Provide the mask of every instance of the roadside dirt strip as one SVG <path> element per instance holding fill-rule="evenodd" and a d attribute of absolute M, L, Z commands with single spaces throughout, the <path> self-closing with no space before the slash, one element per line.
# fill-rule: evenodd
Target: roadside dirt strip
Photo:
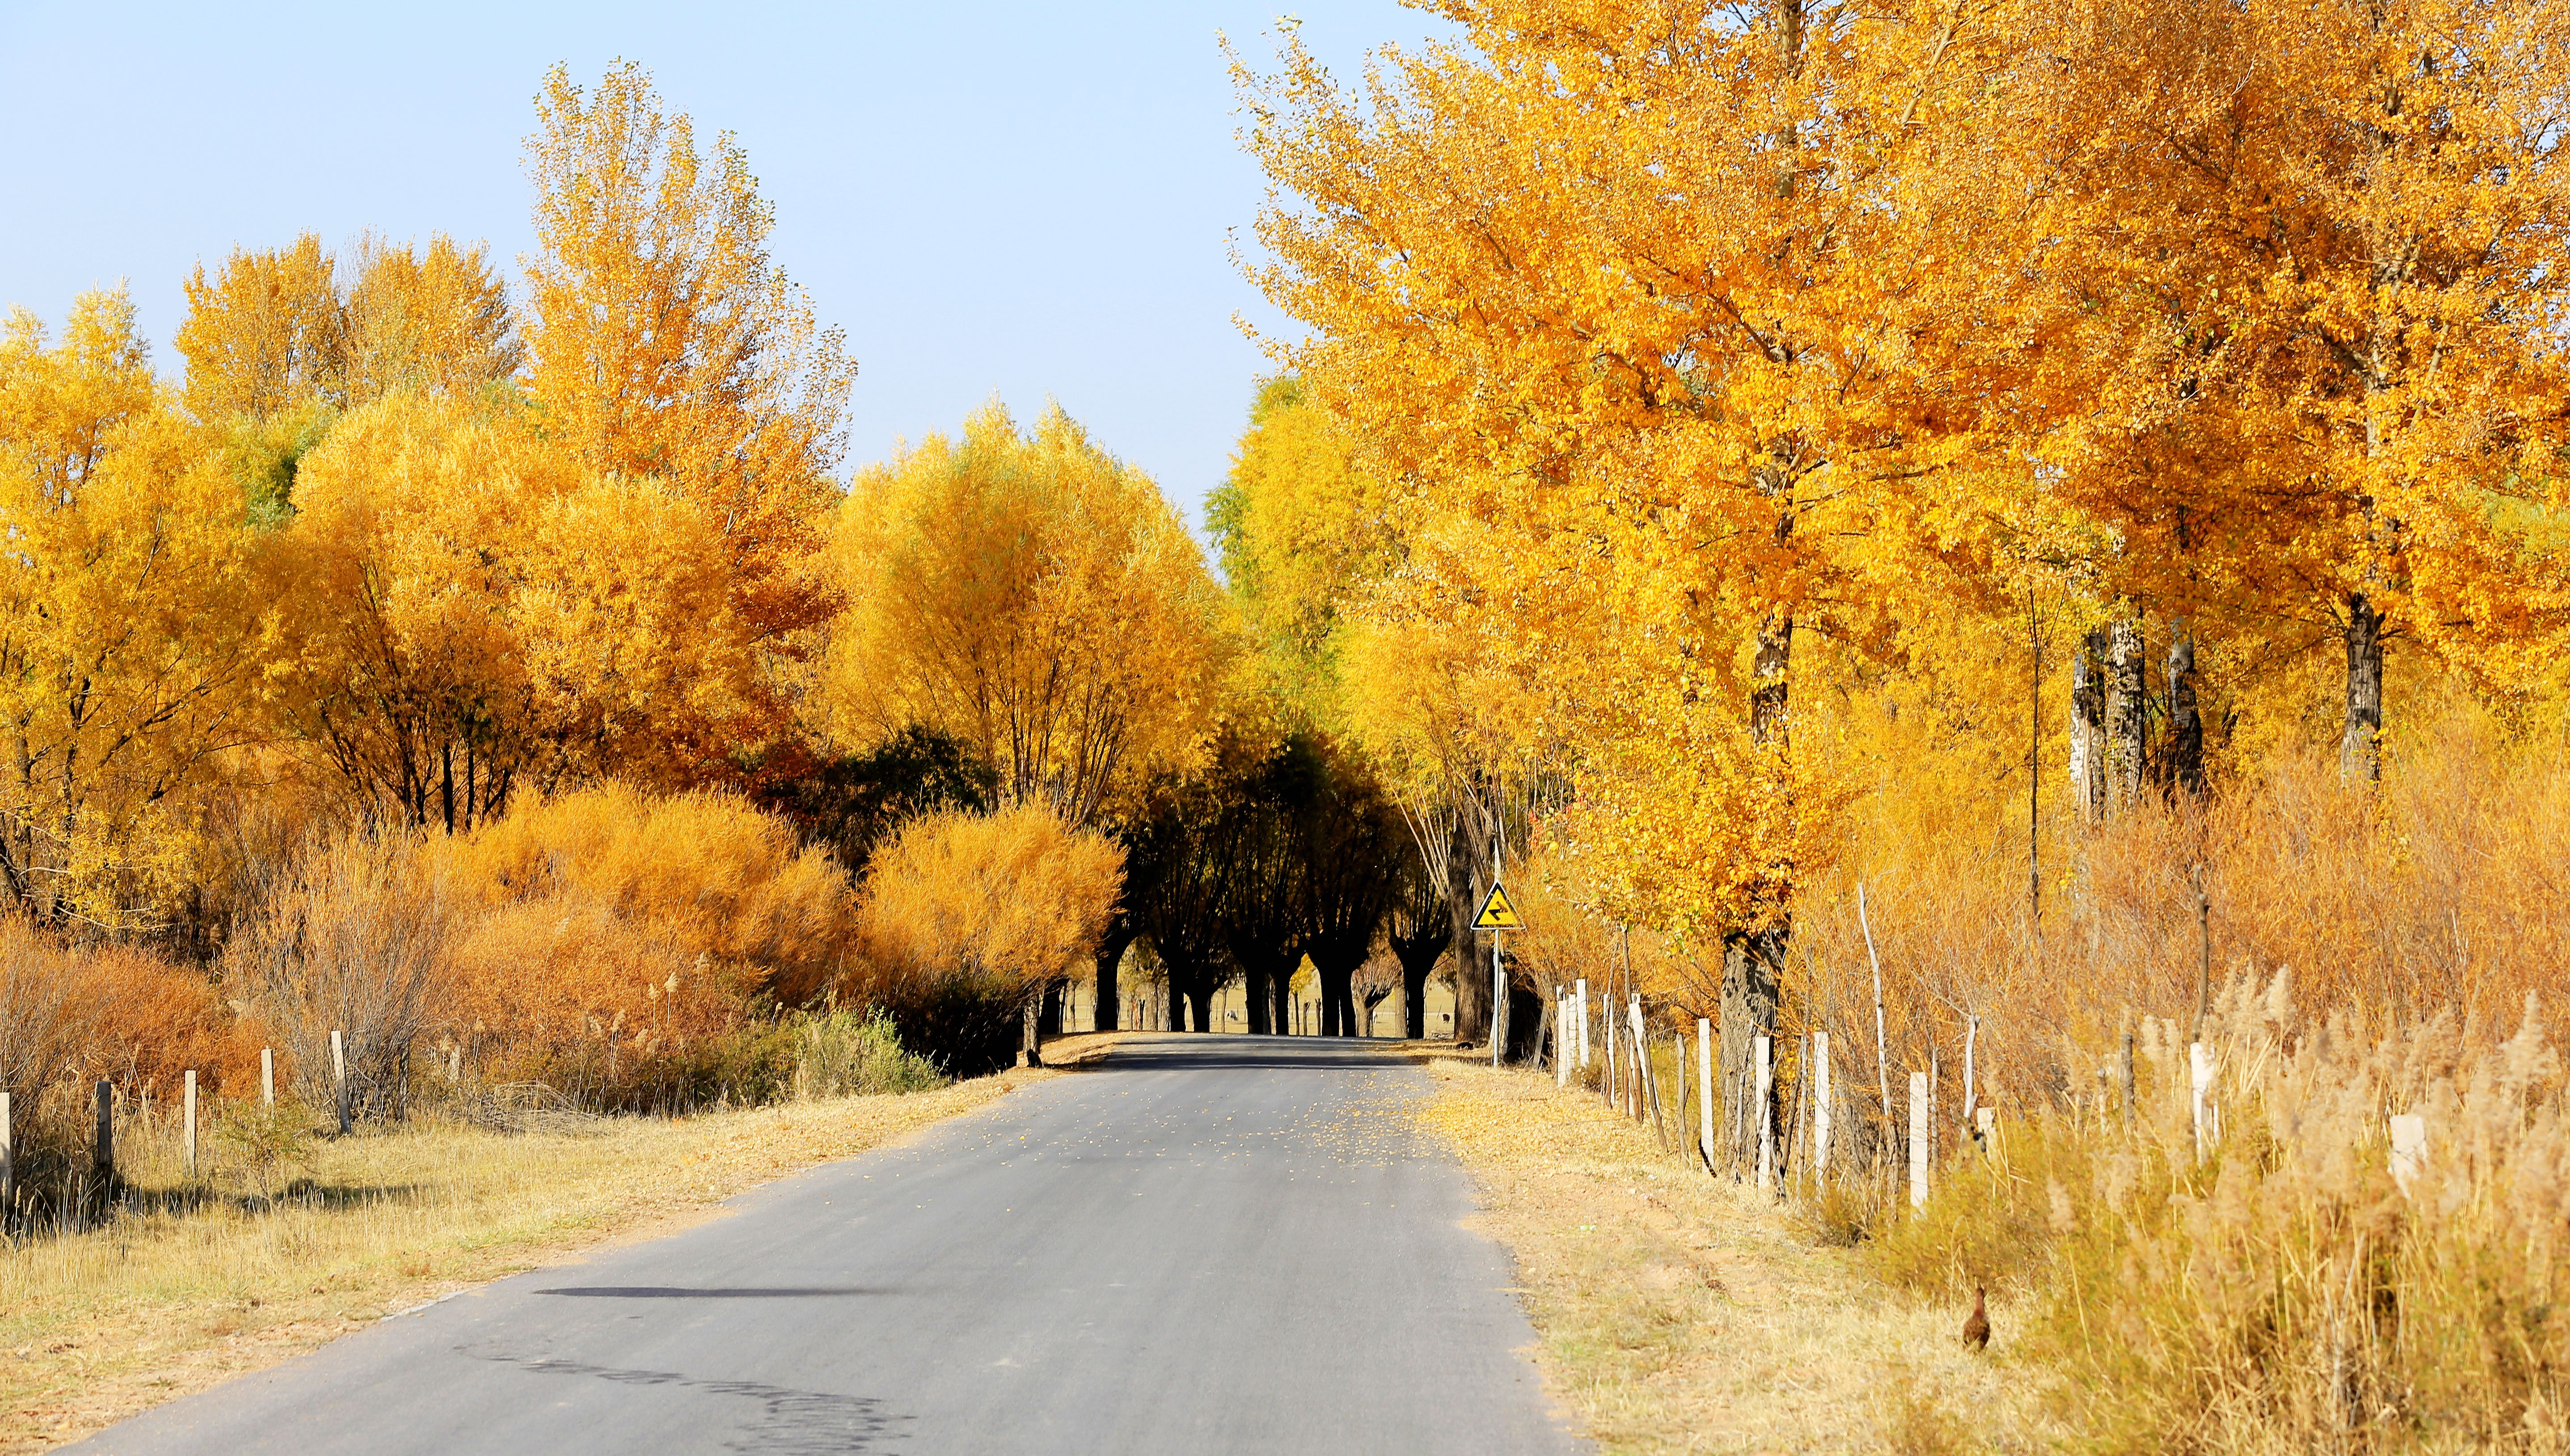
<path fill-rule="evenodd" d="M 2044 1419 L 2050 1376 L 2016 1344 L 2017 1311 L 1994 1294 L 1989 1351 L 1969 1351 L 1956 1336 L 1968 1306 L 1932 1307 L 1892 1291 L 1864 1268 L 1860 1251 L 1818 1246 L 1782 1202 L 1661 1149 L 1651 1129 L 1608 1110 L 1593 1092 L 1556 1088 L 1551 1075 L 1491 1067 L 1476 1056 L 1421 1051 L 1439 1087 L 1422 1121 L 1459 1151 L 1476 1182 L 1482 1208 L 1472 1224 L 1511 1249 L 1548 1384 L 1605 1452 L 2032 1451 L 2057 1447 L 2064 1433 Z"/>

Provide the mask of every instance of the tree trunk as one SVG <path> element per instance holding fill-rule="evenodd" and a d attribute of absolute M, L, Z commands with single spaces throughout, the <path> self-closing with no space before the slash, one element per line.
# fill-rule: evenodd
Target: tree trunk
<path fill-rule="evenodd" d="M 2103 630 L 2086 633 L 2073 656 L 2068 780 L 2083 823 L 2093 826 L 2103 821 L 2105 808 L 2104 701 L 2101 664 L 2107 649 L 2107 635 Z"/>
<path fill-rule="evenodd" d="M 2142 629 L 2138 618 L 2124 618 L 2112 623 L 2104 705 L 2106 804 L 2108 814 L 2118 813 L 2140 801 L 2144 772 L 2144 737 L 2146 681 Z"/>
<path fill-rule="evenodd" d="M 1488 1036 L 1492 1009 L 1487 961 L 1481 954 L 1480 935 L 1471 927 L 1478 908 L 1476 857 L 1464 816 L 1459 813 L 1449 863 L 1448 906 L 1453 925 L 1453 943 L 1457 952 L 1456 1002 L 1454 1038 L 1459 1044 L 1473 1042 Z"/>
<path fill-rule="evenodd" d="M 1354 968 L 1325 965 L 1315 961 L 1319 1003 L 1319 1034 L 1323 1036 L 1354 1036 L 1353 995 L 1352 987 Z"/>
<path fill-rule="evenodd" d="M 1754 1088 L 1756 1034 L 1774 1035 L 1780 998 L 1781 972 L 1791 931 L 1782 927 L 1726 937 L 1721 995 L 1720 1037 L 1721 1077 L 1726 1089 Z M 1737 1123 L 1729 1132 L 1725 1144 L 1734 1150 L 1754 1146 L 1755 1115 L 1749 1104 L 1755 1093 L 1739 1089 L 1726 1103 L 1737 1110 Z M 1622 1007 L 1614 1007 L 1615 1014 L 1625 1015 Z"/>
<path fill-rule="evenodd" d="M 1121 1007 L 1119 972 L 1121 959 L 1136 937 L 1136 932 L 1128 917 L 1119 913 L 1111 921 L 1096 950 L 1095 965 L 1093 1030 L 1104 1031 L 1120 1029 Z"/>
<path fill-rule="evenodd" d="M 2206 792 L 2203 725 L 2199 705 L 2195 647 L 2191 636 L 2181 624 L 2172 624 L 2172 642 L 2165 665 L 2170 719 L 2170 735 L 2166 753 L 2166 775 L 2171 791 L 2202 799 Z"/>
<path fill-rule="evenodd" d="M 1184 999 L 1192 1009 L 1195 1032 L 1208 1032 L 1212 1030 L 1211 1013 L 1213 991 L 1209 988 L 1190 991 Z"/>
<path fill-rule="evenodd" d="M 2347 658 L 2347 697 L 2342 749 L 2342 775 L 2344 782 L 2370 784 L 2380 780 L 2379 738 L 2382 720 L 2382 617 L 2362 592 L 2350 595 L 2345 635 Z"/>
<path fill-rule="evenodd" d="M 1269 1035 L 1272 1029 L 1281 1031 L 1286 1023 L 1280 1018 L 1270 1021 L 1275 1004 L 1271 988 L 1274 982 L 1264 966 L 1250 965 L 1243 967 L 1244 996 L 1248 1033 L 1255 1035 Z"/>
<path fill-rule="evenodd" d="M 1508 1037 L 1506 1051 L 1509 1060 L 1520 1064 L 1531 1063 L 1542 1052 L 1545 1023 L 1545 997 L 1516 982 L 1511 966 L 1508 990 Z"/>
<path fill-rule="evenodd" d="M 1404 1012 L 1404 1036 L 1411 1040 L 1424 1040 L 1427 1034 L 1425 1015 L 1425 989 L 1434 967 L 1436 957 L 1430 956 L 1423 962 L 1415 963 L 1407 957 L 1402 961 Z"/>

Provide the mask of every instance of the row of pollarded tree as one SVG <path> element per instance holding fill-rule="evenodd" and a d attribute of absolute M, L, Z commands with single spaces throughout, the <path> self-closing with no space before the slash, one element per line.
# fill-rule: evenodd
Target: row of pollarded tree
<path fill-rule="evenodd" d="M 1244 988 L 1250 1034 L 1283 1033 L 1291 1024 L 1292 983 L 1306 957 L 1317 979 L 1320 1035 L 1359 1034 L 1359 974 L 1369 961 L 1388 955 L 1399 967 L 1407 1036 L 1425 1036 L 1425 986 L 1455 935 L 1444 889 L 1423 871 L 1409 834 L 1382 788 L 1355 755 L 1323 734 L 1305 731 L 1263 735 L 1234 731 L 1221 737 L 1202 772 L 1165 784 L 1122 831 L 1127 853 L 1124 894 L 1097 949 L 1095 1002 L 1099 1030 L 1118 1024 L 1120 966 L 1133 944 L 1147 942 L 1165 971 L 1172 1029 L 1212 1030 L 1212 997 L 1235 978 Z"/>

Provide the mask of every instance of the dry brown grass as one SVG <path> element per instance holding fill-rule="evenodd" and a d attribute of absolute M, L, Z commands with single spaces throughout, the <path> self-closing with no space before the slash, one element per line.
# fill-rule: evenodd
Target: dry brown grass
<path fill-rule="evenodd" d="M 1647 1127 L 1624 1120 L 1578 1089 L 1556 1091 L 1548 1074 L 1493 1069 L 1467 1056 L 1422 1051 L 1440 1092 L 1422 1116 L 1454 1141 L 1484 1196 L 1480 1226 L 1515 1253 L 1522 1294 L 1539 1336 L 1538 1358 L 1553 1389 L 1605 1452 L 1721 1451 L 1910 1452 L 2030 1449 L 2054 1438 L 2039 1409 L 2046 1373 L 2019 1353 L 2017 1308 L 2002 1297 L 1991 1306 L 1996 1335 L 1987 1356 L 1967 1353 L 1957 1335 L 1968 1303 L 1922 1302 L 1886 1289 L 1849 1251 L 1813 1247 L 1793 1229 L 1782 1206 L 1660 1152 Z"/>
<path fill-rule="evenodd" d="M 0 1453 L 36 1452 L 78 1438 L 147 1407 L 287 1358 L 419 1302 L 614 1241 L 657 1237 L 709 1216 L 721 1199 L 822 1162 L 853 1155 L 1062 1072 L 1021 1069 L 925 1093 L 794 1103 L 680 1119 L 607 1118 L 589 1135 L 506 1136 L 454 1125 L 417 1125 L 318 1145 L 306 1182 L 263 1209 L 240 1169 L 224 1166 L 211 1138 L 202 1189 L 188 1187 L 166 1126 L 127 1140 L 134 1201 L 110 1226 L 80 1236 L 31 1240 L 0 1250 Z M 1110 1034 L 1050 1042 L 1047 1056 L 1061 1065 L 1095 1055 L 1115 1038 Z"/>

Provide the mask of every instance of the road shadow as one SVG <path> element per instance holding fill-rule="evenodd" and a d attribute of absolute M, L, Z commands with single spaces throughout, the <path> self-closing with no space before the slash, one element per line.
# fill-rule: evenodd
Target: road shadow
<path fill-rule="evenodd" d="M 1107 1055 L 1090 1065 L 1100 1070 L 1264 1070 L 1287 1071 L 1386 1070 L 1413 1065 L 1399 1041 L 1310 1037 L 1267 1037 L 1223 1034 L 1165 1033 L 1148 1040 L 1130 1039 L 1117 1043 Z"/>

